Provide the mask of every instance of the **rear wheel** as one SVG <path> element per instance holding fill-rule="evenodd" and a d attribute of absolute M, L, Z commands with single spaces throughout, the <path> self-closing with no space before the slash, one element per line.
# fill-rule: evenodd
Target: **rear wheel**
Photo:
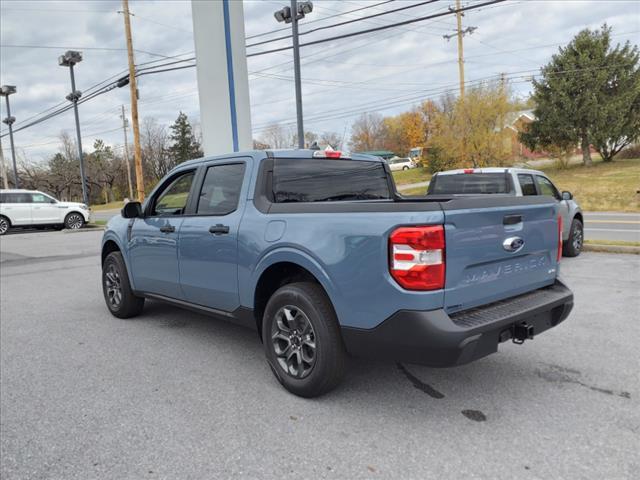
<path fill-rule="evenodd" d="M 583 224 L 578 218 L 574 218 L 572 222 L 569 236 L 567 241 L 563 245 L 563 255 L 567 257 L 575 257 L 579 255 L 581 251 L 583 244 L 584 237 Z"/>
<path fill-rule="evenodd" d="M 332 306 L 325 293 L 319 285 L 309 282 L 301 282 L 286 285 L 277 290 L 270 299 L 265 310 L 262 328 L 263 342 L 267 359 L 276 378 L 287 390 L 296 395 L 304 397 L 314 397 L 324 394 L 336 387 L 341 380 L 345 369 L 346 356 L 336 316 Z"/>
<path fill-rule="evenodd" d="M 409 170 L 409 167 L 408 166 L 404 166 L 403 169 L 405 171 Z"/>
<path fill-rule="evenodd" d="M 66 228 L 76 230 L 82 228 L 85 222 L 84 218 L 81 214 L 74 212 L 67 214 L 65 220 L 65 224 L 64 222 Z"/>
<path fill-rule="evenodd" d="M 110 312 L 115 316 L 119 318 L 130 318 L 137 315 L 143 310 L 145 298 L 136 296 L 131 288 L 125 264 L 123 259 L 121 253 L 116 251 L 109 254 L 106 258 L 103 264 L 102 276 L 103 292 L 106 304 Z"/>
<path fill-rule="evenodd" d="M 9 230 L 11 226 L 10 223 L 9 219 L 3 216 L 0 216 L 0 236 L 6 234 Z"/>

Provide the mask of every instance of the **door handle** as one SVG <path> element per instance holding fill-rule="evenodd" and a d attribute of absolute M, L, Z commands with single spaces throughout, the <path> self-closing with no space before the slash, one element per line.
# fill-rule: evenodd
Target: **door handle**
<path fill-rule="evenodd" d="M 508 215 L 503 218 L 503 224 L 506 225 L 514 225 L 522 222 L 522 215 Z"/>
<path fill-rule="evenodd" d="M 175 227 L 172 225 L 168 225 L 160 227 L 160 232 L 165 233 L 171 233 L 175 232 Z"/>
<path fill-rule="evenodd" d="M 215 235 L 228 234 L 229 232 L 229 226 L 224 225 L 220 224 L 215 224 L 217 225 L 209 227 L 209 232 Z"/>

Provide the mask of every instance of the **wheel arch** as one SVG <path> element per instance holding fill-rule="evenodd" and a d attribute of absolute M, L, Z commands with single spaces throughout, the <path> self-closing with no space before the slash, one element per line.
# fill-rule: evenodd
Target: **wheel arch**
<path fill-rule="evenodd" d="M 261 336 L 262 320 L 263 314 L 268 301 L 275 291 L 284 285 L 295 282 L 306 281 L 316 283 L 322 288 L 337 314 L 336 305 L 334 300 L 336 295 L 335 289 L 327 274 L 314 260 L 299 252 L 294 253 L 290 251 L 271 255 L 262 262 L 254 277 L 249 292 L 253 292 L 252 304 L 254 317 L 258 332 Z"/>
<path fill-rule="evenodd" d="M 4 213 L 3 212 L 0 216 L 1 217 L 7 220 L 9 224 L 9 228 L 10 227 L 12 226 L 12 222 L 10 217 Z"/>

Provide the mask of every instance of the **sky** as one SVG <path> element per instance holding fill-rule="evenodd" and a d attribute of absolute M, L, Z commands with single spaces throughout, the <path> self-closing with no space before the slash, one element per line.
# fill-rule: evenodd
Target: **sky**
<path fill-rule="evenodd" d="M 348 139 L 351 123 L 365 111 L 389 115 L 405 111 L 426 99 L 436 99 L 446 92 L 458 93 L 457 41 L 442 37 L 455 32 L 455 15 L 451 15 L 303 48 L 301 53 L 305 131 L 336 132 Z M 69 48 L 83 51 L 83 61 L 76 66 L 77 88 L 82 91 L 110 77 L 117 78 L 127 72 L 127 57 L 121 1 L 104 0 L 74 1 L 36 1 L 0 0 L 0 85 L 17 85 L 17 93 L 9 97 L 16 128 L 33 116 L 66 102 L 64 98 L 70 92 L 69 71 L 57 65 L 57 57 Z M 515 94 L 525 98 L 531 90 L 531 76 L 582 28 L 598 29 L 605 22 L 613 28 L 614 42 L 640 43 L 640 1 L 511 0 L 465 13 L 462 28 L 478 27 L 464 38 L 465 78 L 467 85 L 505 73 Z M 151 62 L 162 63 L 190 57 L 194 52 L 191 0 L 130 0 L 136 64 Z M 379 5 L 382 0 L 314 0 L 314 11 L 300 22 L 300 32 L 417 4 L 402 11 L 310 33 L 303 38 L 309 41 L 447 11 L 456 1 L 395 0 Z M 259 140 L 266 126 L 277 122 L 287 128 L 295 128 L 295 102 L 291 50 L 248 58 L 253 137 Z M 161 124 L 170 125 L 182 110 L 196 126 L 200 121 L 195 67 L 138 78 L 140 118 L 153 117 Z M 79 106 L 84 151 L 90 151 L 95 138 L 120 149 L 123 142 L 121 104 L 129 110 L 129 87 L 112 90 Z M 59 149 L 59 135 L 64 131 L 76 135 L 72 110 L 14 134 L 18 158 L 36 162 L 45 161 Z M 286 4 L 287 0 L 244 0 L 245 32 L 248 38 L 285 27 L 273 18 L 273 13 Z M 247 53 L 286 46 L 287 39 L 248 48 Z M 269 39 L 289 33 L 283 31 L 248 39 L 248 43 Z M 8 136 L 1 139 L 7 163 L 11 162 Z M 0 117 L 6 117 L 5 102 L 1 102 Z M 463 6 L 472 5 L 480 1 L 463 1 Z"/>

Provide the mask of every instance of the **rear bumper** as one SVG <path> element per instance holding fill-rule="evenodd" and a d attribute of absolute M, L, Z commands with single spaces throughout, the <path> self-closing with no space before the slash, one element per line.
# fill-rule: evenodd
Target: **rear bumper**
<path fill-rule="evenodd" d="M 573 293 L 559 280 L 553 285 L 498 302 L 448 315 L 443 309 L 428 311 L 398 311 L 374 329 L 359 329 L 343 327 L 342 333 L 346 348 L 354 356 L 383 359 L 441 367 L 460 365 L 476 360 L 497 351 L 498 344 L 512 338 L 515 326 L 526 324 L 533 327 L 533 335 L 537 335 L 557 325 L 566 319 L 573 307 Z"/>

